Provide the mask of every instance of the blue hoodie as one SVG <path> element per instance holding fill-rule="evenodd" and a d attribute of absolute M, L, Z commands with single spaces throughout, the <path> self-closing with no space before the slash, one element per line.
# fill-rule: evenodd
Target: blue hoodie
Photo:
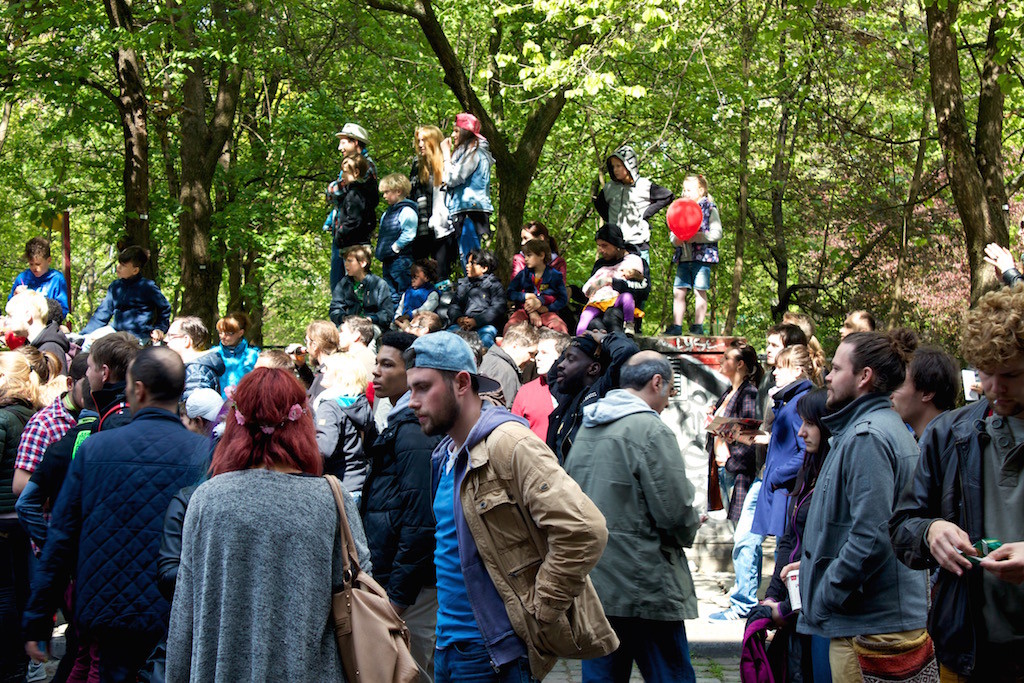
<path fill-rule="evenodd" d="M 463 513 L 459 495 L 469 466 L 468 451 L 482 441 L 498 426 L 507 422 L 516 421 L 528 427 L 526 420 L 507 411 L 484 402 L 480 418 L 457 453 L 454 468 L 454 515 L 462 576 L 478 629 L 494 666 L 499 667 L 527 655 L 526 645 L 515 633 L 502 600 L 486 569 Z M 453 442 L 450 436 L 445 436 L 432 453 L 432 492 L 436 495 L 442 472 Z M 439 571 L 437 578 L 439 589 L 444 578 Z"/>

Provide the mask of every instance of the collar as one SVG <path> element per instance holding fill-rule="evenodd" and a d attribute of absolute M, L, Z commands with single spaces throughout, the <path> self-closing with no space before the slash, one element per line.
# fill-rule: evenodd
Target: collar
<path fill-rule="evenodd" d="M 834 437 L 851 425 L 857 422 L 870 413 L 880 410 L 891 408 L 891 402 L 888 394 L 880 392 L 873 392 L 858 398 L 840 410 L 824 417 L 821 422 L 829 428 Z"/>

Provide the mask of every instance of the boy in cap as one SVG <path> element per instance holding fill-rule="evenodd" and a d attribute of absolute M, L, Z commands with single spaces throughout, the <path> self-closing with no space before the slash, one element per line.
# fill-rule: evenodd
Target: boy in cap
<path fill-rule="evenodd" d="M 445 331 L 419 337 L 405 353 L 411 408 L 427 436 L 445 435 L 432 454 L 432 480 L 438 605 L 434 681 L 494 681 L 542 679 L 553 667 L 558 656 L 593 657 L 610 653 L 619 645 L 587 576 L 602 554 L 608 535 L 603 516 L 559 465 L 550 450 L 527 427 L 524 420 L 499 407 L 485 407 L 479 393 L 497 388 L 497 383 L 478 374 L 472 350 L 462 339 Z"/>
<path fill-rule="evenodd" d="M 330 285 L 332 290 L 343 275 L 343 254 L 346 248 L 358 243 L 368 246 L 377 223 L 375 210 L 380 198 L 378 190 L 378 178 L 375 164 L 367 152 L 369 141 L 366 129 L 356 123 L 346 123 L 336 135 L 339 141 L 338 150 L 343 156 L 342 168 L 337 179 L 328 185 L 326 197 L 332 208 L 323 226 L 325 232 L 337 234 L 343 217 L 342 205 L 347 185 L 349 192 L 355 191 L 360 195 L 361 214 L 358 218 L 357 227 L 348 226 L 347 232 L 357 233 L 363 238 L 357 242 L 348 239 L 343 245 L 336 240 L 332 250 Z M 360 160 L 365 160 L 365 170 L 360 163 L 355 177 L 346 177 L 345 160 Z"/>

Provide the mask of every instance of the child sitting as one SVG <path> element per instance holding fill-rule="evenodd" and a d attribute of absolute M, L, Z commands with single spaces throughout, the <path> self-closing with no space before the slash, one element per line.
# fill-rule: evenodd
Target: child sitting
<path fill-rule="evenodd" d="M 567 305 L 568 297 L 563 277 L 559 271 L 548 265 L 552 253 L 548 242 L 540 239 L 532 239 L 523 246 L 526 267 L 513 278 L 507 290 L 509 300 L 517 305 L 517 310 L 513 313 L 505 327 L 505 331 L 512 325 L 528 320 L 535 327 L 543 326 L 567 334 L 567 325 L 556 313 Z"/>
<path fill-rule="evenodd" d="M 50 241 L 40 236 L 30 238 L 26 244 L 24 254 L 28 267 L 15 278 L 8 300 L 21 291 L 28 290 L 40 291 L 46 298 L 57 300 L 60 304 L 65 317 L 69 311 L 69 304 L 68 285 L 62 273 L 51 268 L 52 260 L 51 256 Z"/>
<path fill-rule="evenodd" d="M 599 257 L 596 261 L 590 277 L 582 288 L 589 301 L 581 313 L 576 335 L 583 335 L 595 318 L 603 315 L 604 327 L 621 330 L 625 322 L 628 333 L 632 333 L 635 310 L 634 290 L 638 291 L 644 288 L 644 264 L 635 246 L 626 244 L 618 227 L 611 224 L 606 224 L 598 230 L 595 240 Z"/>
<path fill-rule="evenodd" d="M 382 331 L 388 329 L 394 317 L 394 306 L 391 287 L 381 278 L 368 272 L 371 256 L 369 248 L 364 246 L 353 246 L 345 252 L 344 262 L 345 274 L 333 289 L 329 317 L 337 325 L 341 324 L 345 316 L 356 315 L 367 318 Z"/>
<path fill-rule="evenodd" d="M 244 337 L 250 324 L 249 317 L 243 312 L 238 311 L 230 313 L 216 323 L 216 327 L 221 343 L 212 349 L 220 355 L 225 365 L 226 369 L 220 380 L 222 395 L 226 397 L 228 388 L 236 386 L 243 376 L 256 367 L 260 353 L 260 349 L 249 344 Z"/>
<path fill-rule="evenodd" d="M 88 323 L 79 333 L 87 337 L 87 345 L 91 347 L 91 341 L 112 331 L 128 332 L 145 341 L 152 335 L 160 340 L 169 327 L 171 307 L 156 283 L 140 275 L 141 269 L 148 261 L 148 253 L 142 247 L 132 245 L 120 252 L 116 269 L 117 279 L 109 286 L 104 299 Z"/>
<path fill-rule="evenodd" d="M 397 172 L 386 176 L 379 182 L 379 188 L 389 206 L 381 218 L 375 255 L 382 264 L 382 275 L 392 289 L 393 304 L 397 305 L 402 295 L 410 285 L 410 267 L 412 263 L 412 249 L 418 225 L 418 208 L 416 203 L 408 199 L 411 183 L 407 177 Z"/>
<path fill-rule="evenodd" d="M 396 312 L 396 326 L 400 328 L 412 318 L 421 313 L 435 311 L 439 304 L 439 294 L 434 284 L 437 276 L 437 263 L 432 259 L 428 258 L 416 262 L 410 267 L 411 285 L 400 298 Z"/>
<path fill-rule="evenodd" d="M 550 250 L 548 265 L 561 273 L 564 279 L 567 273 L 567 265 L 564 259 L 558 253 L 557 243 L 544 224 L 538 221 L 530 221 L 521 229 L 521 251 L 514 255 L 511 274 L 513 278 L 526 267 L 525 254 L 522 248 L 531 240 L 536 239 L 542 240 L 548 243 Z"/>
<path fill-rule="evenodd" d="M 479 249 L 470 252 L 467 259 L 467 277 L 461 278 L 456 285 L 447 315 L 449 320 L 453 322 L 448 331 L 462 330 L 476 330 L 484 346 L 489 348 L 494 342 L 497 335 L 497 326 L 503 323 L 506 306 L 505 289 L 493 272 L 497 265 L 496 259 L 490 251 Z"/>

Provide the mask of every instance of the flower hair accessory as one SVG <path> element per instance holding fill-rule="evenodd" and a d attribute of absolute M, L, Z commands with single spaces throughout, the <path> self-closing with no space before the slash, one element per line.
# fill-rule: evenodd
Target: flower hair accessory
<path fill-rule="evenodd" d="M 298 404 L 294 404 L 289 408 L 286 420 L 293 422 L 297 421 L 307 410 Z M 283 426 L 285 421 L 284 420 L 274 425 L 254 423 L 254 426 L 259 426 L 260 431 L 268 435 L 274 433 L 277 427 Z M 241 427 L 249 423 L 246 417 L 242 414 L 236 404 L 235 409 L 235 420 Z"/>

